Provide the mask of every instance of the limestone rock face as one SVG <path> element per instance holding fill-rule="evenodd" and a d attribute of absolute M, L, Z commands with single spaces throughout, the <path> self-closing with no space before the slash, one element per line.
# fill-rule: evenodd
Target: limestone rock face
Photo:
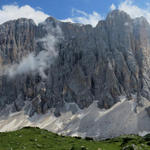
<path fill-rule="evenodd" d="M 132 95 L 136 95 L 139 102 L 142 96 L 149 100 L 150 96 L 150 74 L 149 70 L 150 62 L 150 26 L 144 17 L 133 19 L 123 11 L 116 10 L 108 14 L 106 20 L 100 21 L 94 29 L 91 25 L 84 25 L 61 22 L 51 17 L 47 18 L 44 22 L 36 26 L 32 20 L 22 19 L 7 22 L 1 25 L 0 26 L 0 64 L 1 66 L 9 64 L 18 63 L 26 56 L 32 52 L 39 53 L 44 49 L 42 42 L 37 42 L 37 40 L 46 36 L 59 26 L 63 35 L 63 39 L 59 40 L 56 46 L 56 50 L 58 54 L 54 61 L 44 70 L 47 77 L 43 79 L 39 73 L 26 73 L 10 78 L 6 74 L 0 76 L 0 109 L 5 108 L 7 104 L 14 104 L 13 111 L 18 111 L 22 109 L 26 102 L 31 101 L 31 108 L 30 115 L 34 115 L 34 112 L 41 113 L 46 113 L 49 108 L 56 108 L 56 113 L 59 117 L 59 112 L 62 110 L 65 103 L 69 103 L 74 102 L 82 109 L 89 106 L 93 101 L 97 100 L 99 108 L 109 108 L 119 101 L 119 96 L 126 96 L 130 101 Z"/>

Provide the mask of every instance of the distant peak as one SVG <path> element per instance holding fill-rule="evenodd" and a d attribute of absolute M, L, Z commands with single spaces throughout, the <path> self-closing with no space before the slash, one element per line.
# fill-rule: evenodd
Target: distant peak
<path fill-rule="evenodd" d="M 108 14 L 108 15 L 106 19 L 106 20 L 116 18 L 121 18 L 119 17 L 123 18 L 127 18 L 130 19 L 130 16 L 125 12 L 117 9 L 112 11 Z"/>
<path fill-rule="evenodd" d="M 145 24 L 149 24 L 149 23 L 145 17 L 141 16 L 142 17 L 138 17 L 134 19 L 134 23 L 138 24 L 142 24 L 140 23 Z"/>

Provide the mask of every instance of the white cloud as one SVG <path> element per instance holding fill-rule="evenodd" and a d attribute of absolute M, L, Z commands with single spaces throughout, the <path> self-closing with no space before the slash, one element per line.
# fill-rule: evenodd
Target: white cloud
<path fill-rule="evenodd" d="M 14 5 L 4 5 L 0 10 L 0 24 L 1 24 L 7 21 L 16 19 L 20 18 L 24 18 L 33 19 L 36 24 L 37 24 L 44 21 L 49 15 L 44 13 L 40 7 L 38 7 L 35 9 L 28 5 L 25 5 L 20 7 L 16 4 L 12 4 Z M 68 18 L 61 21 L 68 22 L 77 23 L 86 24 L 90 24 L 94 27 L 96 26 L 99 20 L 103 19 L 103 17 L 98 13 L 94 11 L 90 14 L 87 13 L 83 11 L 75 9 L 72 9 L 72 18 Z"/>
<path fill-rule="evenodd" d="M 33 8 L 28 5 L 23 5 L 25 6 L 20 7 L 16 5 L 4 5 L 0 10 L 0 24 L 1 24 L 7 21 L 20 18 L 24 18 L 33 19 L 36 24 L 37 24 L 44 21 L 48 16 L 48 15 L 43 12 L 39 10 L 37 10 Z"/>
<path fill-rule="evenodd" d="M 41 39 L 39 39 L 35 42 L 41 43 L 43 45 L 43 49 L 45 49 L 41 51 L 37 54 L 36 54 L 33 52 L 28 55 L 22 59 L 19 63 L 4 65 L 0 66 L 0 75 L 8 75 L 8 77 L 12 78 L 17 75 L 19 75 L 31 73 L 39 73 L 42 78 L 46 78 L 45 69 L 47 69 L 53 62 L 57 56 L 58 52 L 56 49 L 56 46 L 60 39 L 61 40 L 63 38 L 63 34 L 60 27 L 58 26 L 57 26 L 54 28 L 51 27 L 51 30 L 52 34 L 49 34 Z"/>
<path fill-rule="evenodd" d="M 150 8 L 148 3 L 145 5 L 148 6 L 144 9 L 141 8 L 134 4 L 132 0 L 125 0 L 125 1 L 121 3 L 118 7 L 119 10 L 122 10 L 128 13 L 131 17 L 132 18 L 141 17 L 141 16 L 145 17 L 148 21 L 150 24 L 150 9 L 148 8 Z"/>
<path fill-rule="evenodd" d="M 20 7 L 16 4 L 12 4 L 14 5 L 4 5 L 0 10 L 0 24 L 1 24 L 7 21 L 20 18 L 24 18 L 33 19 L 36 24 L 37 24 L 44 21 L 49 15 L 44 13 L 40 7 L 38 7 L 35 9 L 28 5 L 25 5 Z M 126 0 L 121 3 L 120 3 L 118 7 L 116 7 L 113 3 L 110 7 L 110 10 L 114 10 L 117 8 L 126 12 L 133 18 L 144 16 L 150 23 L 150 3 L 145 3 L 146 7 L 147 8 L 143 9 L 139 7 L 133 3 L 133 0 Z M 72 17 L 63 20 L 61 21 L 68 22 L 86 24 L 90 24 L 94 27 L 97 25 L 98 21 L 103 19 L 105 18 L 95 11 L 94 11 L 90 14 L 87 13 L 83 11 L 75 9 L 72 9 Z"/>
<path fill-rule="evenodd" d="M 112 11 L 116 9 L 116 7 L 113 3 L 110 7 L 111 11 Z"/>
<path fill-rule="evenodd" d="M 124 11 L 130 15 L 132 17 L 130 18 L 135 18 L 143 16 L 144 17 L 148 20 L 149 24 L 150 22 L 150 3 L 145 3 L 145 7 L 147 8 L 141 8 L 136 5 L 136 3 L 134 3 L 134 0 L 125 0 L 122 2 L 117 6 L 112 3 L 111 7 L 110 5 L 110 10 L 112 11 L 116 9 L 118 9 Z M 72 10 L 72 15 L 73 17 L 68 18 L 64 20 L 61 21 L 68 22 L 76 23 L 87 24 L 91 24 L 94 28 L 97 25 L 98 21 L 103 19 L 105 18 L 98 13 L 94 11 L 93 12 L 92 14 L 89 14 L 83 11 L 75 9 Z"/>
<path fill-rule="evenodd" d="M 94 27 L 97 25 L 98 21 L 102 20 L 103 18 L 100 14 L 94 11 L 93 12 L 92 14 L 89 14 L 83 11 L 75 9 L 72 9 L 72 16 L 73 16 L 72 18 L 68 18 L 64 20 L 61 21 L 68 22 L 77 23 L 86 24 L 90 24 Z"/>

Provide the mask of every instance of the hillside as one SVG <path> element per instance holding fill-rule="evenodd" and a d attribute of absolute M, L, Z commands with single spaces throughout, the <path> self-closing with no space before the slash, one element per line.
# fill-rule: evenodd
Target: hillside
<path fill-rule="evenodd" d="M 82 139 L 78 137 L 70 137 L 58 135 L 39 128 L 35 128 L 28 127 L 12 132 L 10 132 L 0 133 L 0 150 L 51 150 L 150 150 L 150 135 L 148 135 L 144 137 L 143 138 L 135 135 L 122 136 L 117 138 L 112 139 L 108 139 L 104 141 L 94 141 L 90 138 Z"/>

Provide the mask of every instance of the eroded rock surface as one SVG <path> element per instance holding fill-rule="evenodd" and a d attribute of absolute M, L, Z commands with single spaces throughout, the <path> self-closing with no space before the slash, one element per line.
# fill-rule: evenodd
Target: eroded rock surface
<path fill-rule="evenodd" d="M 0 62 L 1 66 L 9 64 L 18 63 L 22 60 L 22 58 L 33 52 L 37 54 L 44 49 L 42 41 L 37 41 L 50 33 L 59 26 L 62 31 L 63 39 L 59 40 L 56 46 L 56 50 L 58 55 L 45 71 L 47 77 L 43 79 L 40 74 L 31 72 L 18 75 L 10 79 L 7 74 L 0 76 L 0 107 L 2 111 L 8 104 L 12 104 L 14 106 L 12 111 L 20 111 L 23 107 L 26 101 L 31 101 L 31 109 L 29 114 L 32 116 L 35 112 L 40 113 L 46 113 L 49 108 L 56 108 L 55 113 L 58 117 L 65 104 L 74 102 L 82 109 L 87 107 L 97 99 L 99 108 L 103 108 L 107 109 L 111 107 L 119 101 L 119 96 L 125 95 L 130 100 L 132 95 L 136 95 L 139 104 L 142 96 L 148 100 L 149 100 L 150 94 L 150 75 L 149 71 L 150 61 L 150 26 L 146 19 L 142 17 L 134 19 L 131 19 L 129 15 L 122 11 L 116 10 L 110 13 L 109 13 L 106 19 L 99 22 L 95 28 L 89 25 L 84 25 L 61 22 L 51 17 L 47 18 L 45 22 L 36 26 L 32 20 L 25 19 L 21 19 L 10 21 L 0 25 Z"/>

